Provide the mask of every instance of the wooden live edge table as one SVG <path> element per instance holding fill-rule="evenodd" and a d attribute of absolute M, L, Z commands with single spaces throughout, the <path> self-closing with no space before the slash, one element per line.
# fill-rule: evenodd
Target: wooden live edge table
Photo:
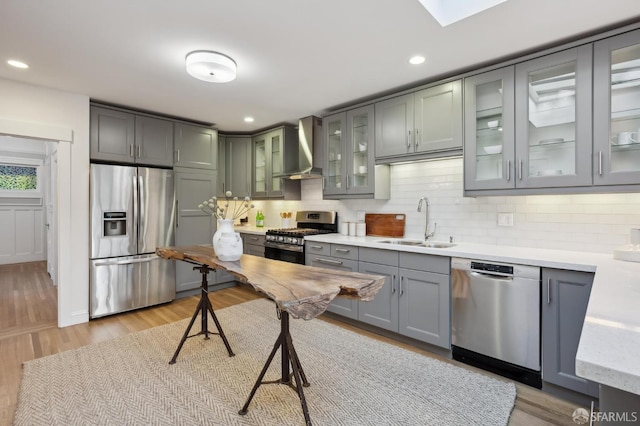
<path fill-rule="evenodd" d="M 201 299 L 178 347 L 170 363 L 174 363 L 186 339 L 202 334 L 208 339 L 208 334 L 218 334 L 222 339 L 230 356 L 234 355 L 208 298 L 207 273 L 212 270 L 224 269 L 233 275 L 239 281 L 252 286 L 257 292 L 262 293 L 275 302 L 278 309 L 281 331 L 269 356 L 256 382 L 239 414 L 244 415 L 254 395 L 261 384 L 275 383 L 286 384 L 296 390 L 300 399 L 306 424 L 311 425 L 308 409 L 302 387 L 309 387 L 308 382 L 292 342 L 289 330 L 289 316 L 309 320 L 323 313 L 334 298 L 338 296 L 368 301 L 373 299 L 384 283 L 385 278 L 381 276 L 334 270 L 302 265 L 248 255 L 244 255 L 237 261 L 222 261 L 217 258 L 212 246 L 161 247 L 157 249 L 156 254 L 164 259 L 185 261 L 197 265 L 194 269 L 198 269 L 202 273 Z M 262 381 L 276 353 L 281 348 L 281 363 L 282 373 L 279 380 L 268 382 Z M 201 331 L 194 335 L 188 335 L 199 313 L 201 314 Z M 210 313 L 218 329 L 217 333 L 208 332 L 207 313 Z M 291 380 L 292 376 L 295 381 L 295 386 Z"/>

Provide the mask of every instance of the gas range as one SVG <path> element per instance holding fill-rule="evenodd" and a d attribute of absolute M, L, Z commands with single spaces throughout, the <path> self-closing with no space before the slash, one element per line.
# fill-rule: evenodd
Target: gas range
<path fill-rule="evenodd" d="M 272 259 L 287 261 L 294 263 L 304 264 L 304 236 L 332 233 L 338 232 L 337 213 L 334 211 L 298 211 L 296 215 L 297 228 L 293 228 L 273 229 L 266 232 L 265 250 L 265 257 Z"/>

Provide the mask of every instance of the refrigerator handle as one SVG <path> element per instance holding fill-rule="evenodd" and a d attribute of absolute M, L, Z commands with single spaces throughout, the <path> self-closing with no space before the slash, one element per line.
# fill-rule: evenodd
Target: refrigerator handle
<path fill-rule="evenodd" d="M 145 205 L 144 201 L 146 196 L 145 193 L 145 184 L 144 179 L 141 175 L 137 177 L 138 183 L 138 196 L 136 200 L 138 207 L 138 216 L 137 220 L 138 224 L 138 230 L 137 234 L 138 240 L 138 250 L 141 250 L 143 238 L 141 234 L 142 230 L 146 230 L 146 218 L 147 212 L 143 210 Z"/>
<path fill-rule="evenodd" d="M 137 176 L 133 176 L 133 180 L 132 184 L 133 188 L 132 194 L 133 202 L 133 216 L 132 220 L 133 220 L 134 235 L 138 235 L 138 219 L 139 215 L 138 208 L 138 185 Z"/>
<path fill-rule="evenodd" d="M 176 199 L 175 203 L 176 209 L 176 217 L 175 215 L 176 223 L 176 228 L 180 227 L 179 226 L 179 212 L 180 214 L 179 207 L 179 200 Z"/>
<path fill-rule="evenodd" d="M 152 255 L 150 256 L 146 256 L 142 258 L 132 259 L 111 260 L 107 260 L 94 262 L 94 266 L 101 266 L 120 265 L 124 265 L 150 262 L 155 260 L 160 259 L 158 255 Z"/>

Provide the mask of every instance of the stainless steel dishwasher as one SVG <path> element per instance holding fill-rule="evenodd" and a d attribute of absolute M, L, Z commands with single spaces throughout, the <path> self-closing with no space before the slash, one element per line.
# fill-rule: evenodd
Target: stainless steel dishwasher
<path fill-rule="evenodd" d="M 451 264 L 452 282 L 452 355 L 454 359 L 482 368 L 541 389 L 540 312 L 540 267 L 488 262 L 479 260 L 452 258 Z"/>

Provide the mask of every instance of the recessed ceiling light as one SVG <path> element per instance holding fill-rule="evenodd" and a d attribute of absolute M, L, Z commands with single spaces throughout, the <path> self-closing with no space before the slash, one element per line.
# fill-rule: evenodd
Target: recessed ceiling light
<path fill-rule="evenodd" d="M 16 60 L 8 60 L 7 63 L 12 66 L 18 68 L 25 69 L 30 67 L 25 63 L 17 60 Z"/>
<path fill-rule="evenodd" d="M 418 65 L 423 63 L 424 61 L 425 63 L 425 58 L 422 56 L 416 55 L 418 56 L 414 56 L 409 59 L 409 63 L 413 65 Z"/>
<path fill-rule="evenodd" d="M 475 0 L 471 1 L 467 0 L 418 0 L 427 10 L 443 27 L 464 19 L 478 13 L 504 2 L 508 0 Z"/>
<path fill-rule="evenodd" d="M 249 116 L 248 116 L 244 118 L 244 121 L 248 123 L 250 123 L 254 122 L 254 118 Z"/>
<path fill-rule="evenodd" d="M 230 82 L 236 78 L 236 63 L 229 57 L 218 52 L 206 51 L 193 51 L 186 55 L 186 69 L 189 74 L 195 78 L 203 81 L 219 83 Z"/>

